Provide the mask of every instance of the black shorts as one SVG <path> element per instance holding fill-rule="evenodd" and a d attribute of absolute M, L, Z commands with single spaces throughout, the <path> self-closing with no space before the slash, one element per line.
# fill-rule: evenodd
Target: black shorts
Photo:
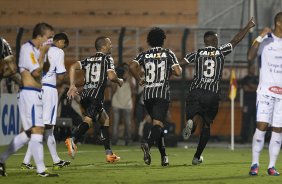
<path fill-rule="evenodd" d="M 191 119 L 197 114 L 198 114 L 203 118 L 205 123 L 210 124 L 212 123 L 218 112 L 219 102 L 219 95 L 215 93 L 204 90 L 198 89 L 191 91 L 188 95 L 186 101 L 186 120 Z"/>
<path fill-rule="evenodd" d="M 144 101 L 145 106 L 148 113 L 151 117 L 153 120 L 157 120 L 163 122 L 166 120 L 169 105 L 169 101 L 162 99 L 156 98 L 158 99 L 149 99 Z"/>
<path fill-rule="evenodd" d="M 103 100 L 101 100 L 89 97 L 87 97 L 85 98 L 80 101 L 81 105 L 82 106 L 84 111 L 83 114 L 84 115 L 90 117 L 94 122 L 96 119 L 97 115 L 100 115 L 103 110 Z"/>

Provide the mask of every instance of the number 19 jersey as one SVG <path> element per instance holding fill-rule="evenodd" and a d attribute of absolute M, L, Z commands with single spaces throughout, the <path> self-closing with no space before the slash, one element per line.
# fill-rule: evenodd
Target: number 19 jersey
<path fill-rule="evenodd" d="M 133 60 L 139 63 L 143 68 L 145 72 L 145 78 L 144 95 L 144 100 L 160 98 L 160 99 L 164 99 L 168 101 L 170 101 L 170 95 L 169 84 L 168 80 L 170 76 L 172 71 L 172 67 L 179 64 L 177 59 L 175 55 L 171 50 L 162 48 L 160 47 L 154 47 L 140 54 Z"/>
<path fill-rule="evenodd" d="M 97 52 L 94 56 L 88 57 L 78 62 L 80 63 L 81 67 L 84 71 L 84 82 L 83 91 L 81 97 L 83 99 L 87 97 L 89 97 L 103 100 L 105 87 L 106 87 L 107 75 L 107 71 L 111 70 L 115 70 L 114 65 L 113 58 L 109 55 L 107 55 L 101 52 Z"/>
<path fill-rule="evenodd" d="M 195 63 L 195 72 L 193 80 L 190 87 L 189 91 L 191 91 L 195 89 L 201 89 L 209 91 L 216 93 L 219 93 L 220 87 L 220 83 L 222 76 L 222 72 L 224 65 L 224 60 L 226 55 L 232 52 L 232 44 L 228 43 L 217 48 L 210 46 L 204 48 L 186 55 L 184 59 L 186 61 L 189 63 Z"/>

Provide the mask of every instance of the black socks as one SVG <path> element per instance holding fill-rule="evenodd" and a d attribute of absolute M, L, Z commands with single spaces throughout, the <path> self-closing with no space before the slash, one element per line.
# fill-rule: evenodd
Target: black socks
<path fill-rule="evenodd" d="M 84 122 L 80 124 L 77 131 L 75 132 L 74 139 L 74 143 L 76 144 L 81 137 L 86 133 L 89 128 L 89 124 L 85 122 Z"/>
<path fill-rule="evenodd" d="M 151 129 L 148 139 L 148 145 L 150 149 L 153 145 L 157 145 L 158 148 L 162 157 L 165 156 L 166 156 L 165 147 L 164 139 L 164 135 L 163 128 L 159 125 L 154 125 Z"/>
<path fill-rule="evenodd" d="M 109 126 L 102 126 L 100 127 L 101 131 L 101 136 L 102 140 L 105 150 L 111 150 L 110 146 L 109 131 Z"/>
<path fill-rule="evenodd" d="M 202 153 L 205 148 L 208 141 L 210 137 L 210 128 L 204 128 L 203 126 L 201 133 L 198 145 L 197 150 L 194 156 L 195 157 L 199 159 Z"/>

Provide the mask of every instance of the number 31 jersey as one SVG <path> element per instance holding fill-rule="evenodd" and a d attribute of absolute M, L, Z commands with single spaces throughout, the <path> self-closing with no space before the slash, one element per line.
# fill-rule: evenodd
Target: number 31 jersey
<path fill-rule="evenodd" d="M 215 93 L 219 93 L 220 87 L 220 83 L 222 76 L 222 72 L 224 65 L 224 60 L 226 55 L 232 52 L 232 44 L 228 43 L 217 48 L 210 46 L 204 48 L 186 55 L 184 59 L 186 61 L 189 63 L 195 63 L 195 72 L 193 80 L 190 86 L 189 92 L 195 89 L 201 89 L 210 91 Z"/>
<path fill-rule="evenodd" d="M 107 71 L 111 70 L 115 71 L 113 59 L 110 55 L 107 55 L 101 52 L 97 52 L 94 56 L 88 57 L 80 61 L 79 62 L 81 66 L 81 69 L 85 70 L 84 71 L 84 82 L 83 91 L 81 97 L 83 99 L 87 97 L 89 97 L 102 100 L 104 96 L 104 91 L 106 86 L 107 78 Z"/>
<path fill-rule="evenodd" d="M 140 54 L 133 60 L 139 63 L 143 68 L 145 72 L 145 78 L 144 95 L 144 100 L 152 99 L 155 98 L 159 98 L 164 99 L 168 101 L 170 100 L 170 95 L 169 84 L 168 80 L 170 76 L 172 71 L 172 67 L 179 64 L 177 59 L 175 55 L 171 50 L 162 48 L 160 47 L 154 47 Z"/>

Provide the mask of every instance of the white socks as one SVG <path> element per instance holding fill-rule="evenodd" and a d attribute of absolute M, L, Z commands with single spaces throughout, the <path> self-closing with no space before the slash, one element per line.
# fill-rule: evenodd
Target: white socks
<path fill-rule="evenodd" d="M 25 155 L 23 162 L 25 164 L 30 164 L 32 156 L 31 150 L 29 145 L 28 144 L 28 148 Z"/>
<path fill-rule="evenodd" d="M 43 135 L 39 134 L 31 134 L 31 138 L 29 144 L 30 150 L 34 159 L 36 166 L 37 169 L 37 173 L 40 173 L 45 172 L 46 168 L 45 167 L 44 160 L 43 143 Z"/>
<path fill-rule="evenodd" d="M 51 129 L 45 129 L 45 137 L 49 150 L 53 160 L 53 163 L 57 163 L 60 162 L 60 159 L 57 153 L 56 147 L 56 143 L 55 138 L 53 132 L 53 128 Z"/>
<path fill-rule="evenodd" d="M 268 168 L 273 168 L 271 167 L 275 166 L 276 161 L 278 157 L 280 151 L 282 138 L 282 133 L 280 133 L 272 132 L 271 138 L 269 146 L 269 159 L 270 157 Z"/>
<path fill-rule="evenodd" d="M 260 153 L 264 145 L 266 131 L 262 131 L 256 128 L 256 129 L 255 133 L 253 137 L 252 148 L 252 165 L 254 164 L 258 164 L 259 166 L 259 159 Z"/>
<path fill-rule="evenodd" d="M 21 132 L 21 133 L 14 137 L 15 138 L 11 141 L 10 145 L 9 145 L 7 150 L 1 154 L 0 159 L 0 163 L 5 163 L 5 162 L 8 158 L 11 155 L 17 151 L 25 145 L 29 140 L 29 139 L 26 134 L 25 132 Z"/>

